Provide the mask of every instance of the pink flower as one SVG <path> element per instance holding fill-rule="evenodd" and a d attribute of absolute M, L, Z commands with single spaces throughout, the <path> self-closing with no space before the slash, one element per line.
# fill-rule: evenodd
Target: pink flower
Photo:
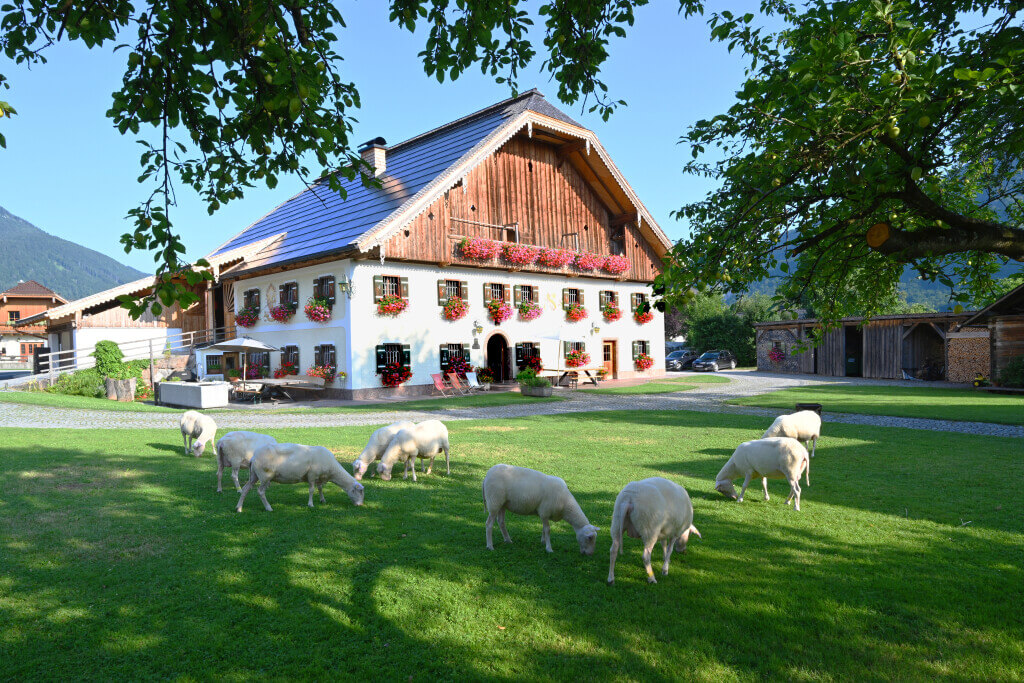
<path fill-rule="evenodd" d="M 654 319 L 654 314 L 648 310 L 638 310 L 634 315 L 634 320 L 639 324 L 645 324 L 650 322 Z"/>
<path fill-rule="evenodd" d="M 572 322 L 576 322 L 584 319 L 588 317 L 588 312 L 584 307 L 578 304 L 571 304 L 566 310 L 566 318 Z"/>
<path fill-rule="evenodd" d="M 554 248 L 541 248 L 539 253 L 538 262 L 545 266 L 559 268 L 571 263 L 575 256 L 573 252 L 566 250 Z"/>
<path fill-rule="evenodd" d="M 605 258 L 603 268 L 605 271 L 616 275 L 621 274 L 629 270 L 631 265 L 628 257 L 619 255 L 612 255 Z"/>
<path fill-rule="evenodd" d="M 493 240 L 478 238 L 463 238 L 459 243 L 459 245 L 462 255 L 467 258 L 483 260 L 488 260 L 497 256 L 501 250 L 501 244 Z"/>
<path fill-rule="evenodd" d="M 503 254 L 506 261 L 518 265 L 527 265 L 535 263 L 540 255 L 540 251 L 535 247 L 508 243 L 503 246 Z"/>
<path fill-rule="evenodd" d="M 638 370 L 643 371 L 647 370 L 653 366 L 654 360 L 651 356 L 645 353 L 640 353 L 634 360 L 636 366 Z"/>
<path fill-rule="evenodd" d="M 565 363 L 567 367 L 582 367 L 590 363 L 590 355 L 584 351 L 577 350 L 569 353 L 566 357 Z"/>
<path fill-rule="evenodd" d="M 586 252 L 580 252 L 576 257 L 575 263 L 577 268 L 581 270 L 590 271 L 600 267 L 604 264 L 606 258 L 600 255 Z"/>
<path fill-rule="evenodd" d="M 535 319 L 541 315 L 542 309 L 540 305 L 530 302 L 523 302 L 518 307 L 520 319 L 524 321 L 530 321 Z"/>
<path fill-rule="evenodd" d="M 377 305 L 378 315 L 385 315 L 396 316 L 403 312 L 408 307 L 408 301 L 397 296 L 389 295 L 381 298 Z"/>
<path fill-rule="evenodd" d="M 512 317 L 513 313 L 513 309 L 509 304 L 499 300 L 492 300 L 487 304 L 488 314 L 495 324 L 499 324 Z"/>

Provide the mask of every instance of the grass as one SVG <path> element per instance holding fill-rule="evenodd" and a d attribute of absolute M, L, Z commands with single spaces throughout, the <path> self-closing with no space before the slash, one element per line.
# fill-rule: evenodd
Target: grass
<path fill-rule="evenodd" d="M 797 402 L 810 402 L 821 403 L 826 411 L 902 417 L 983 422 L 1016 425 L 1024 425 L 1024 396 L 991 394 L 968 389 L 890 386 L 870 386 L 834 384 L 787 389 L 760 395 L 731 400 L 731 404 L 792 409 Z"/>
<path fill-rule="evenodd" d="M 1012 494 L 1024 474 L 1024 444 L 1020 440 L 835 424 L 817 452 L 800 514 L 783 504 L 786 485 L 773 480 L 770 503 L 755 489 L 741 505 L 712 492 L 715 475 L 736 444 L 761 433 L 765 418 L 685 412 L 630 411 L 449 423 L 454 457 L 451 476 L 425 476 L 418 482 L 367 480 L 366 506 L 356 509 L 331 485 L 327 504 L 307 510 L 305 486 L 274 485 L 267 494 L 276 511 L 265 513 L 254 495 L 237 515 L 235 493 L 215 494 L 212 459 L 183 457 L 176 430 L 5 430 L 0 472 L 0 653 L 6 678 L 125 679 L 207 678 L 572 679 L 962 679 L 1007 680 L 1024 672 L 1024 626 L 1018 608 L 1024 598 L 1024 496 Z M 628 481 L 657 475 L 670 477 L 690 490 L 703 540 L 694 540 L 657 585 L 646 585 L 638 540 L 626 539 L 614 587 L 606 587 L 608 525 L 616 492 Z M 580 556 L 571 528 L 561 522 L 552 525 L 553 555 L 542 552 L 539 519 L 508 515 L 513 544 L 485 551 L 480 483 L 488 467 L 497 461 L 530 466 L 564 477 L 593 522 L 602 528 L 595 556 Z M 368 427 L 274 430 L 276 438 L 327 445 L 348 463 L 374 428 Z"/>
<path fill-rule="evenodd" d="M 637 385 L 590 389 L 585 390 L 587 394 L 613 395 L 632 395 L 653 394 L 672 393 L 685 391 L 695 389 L 695 386 L 673 382 L 661 382 L 655 381 Z"/>
<path fill-rule="evenodd" d="M 34 405 L 58 408 L 114 411 L 125 412 L 181 412 L 180 409 L 156 406 L 150 403 L 136 402 L 120 402 L 107 399 L 51 393 L 42 391 L 15 391 L 0 391 L 0 403 L 11 403 L 27 405 Z"/>

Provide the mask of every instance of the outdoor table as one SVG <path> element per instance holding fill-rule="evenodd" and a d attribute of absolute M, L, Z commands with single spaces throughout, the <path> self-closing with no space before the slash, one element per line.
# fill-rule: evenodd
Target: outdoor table
<path fill-rule="evenodd" d="M 555 385 L 561 386 L 563 381 L 567 378 L 570 373 L 575 372 L 584 374 L 589 382 L 597 386 L 598 384 L 598 378 L 597 374 L 601 368 L 592 368 L 572 367 L 574 368 L 558 369 L 542 368 L 542 372 L 554 373 L 557 377 Z"/>

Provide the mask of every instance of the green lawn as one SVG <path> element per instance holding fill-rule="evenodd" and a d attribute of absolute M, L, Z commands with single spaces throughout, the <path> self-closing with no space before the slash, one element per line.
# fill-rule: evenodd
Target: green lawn
<path fill-rule="evenodd" d="M 795 404 L 801 402 L 822 403 L 824 411 L 905 417 L 985 422 L 1005 424 L 1024 425 L 1024 396 L 991 394 L 970 389 L 888 386 L 824 385 L 787 389 L 756 396 L 734 399 L 731 404 L 792 409 Z"/>
<path fill-rule="evenodd" d="M 181 409 L 154 406 L 150 403 L 138 402 L 122 402 L 99 398 L 58 394 L 41 391 L 13 391 L 0 391 L 0 403 L 11 403 L 73 409 L 101 410 L 131 412 L 181 412 Z"/>
<path fill-rule="evenodd" d="M 366 506 L 355 509 L 337 487 L 327 488 L 328 504 L 306 509 L 306 487 L 274 485 L 267 494 L 276 511 L 264 513 L 255 494 L 237 515 L 235 493 L 215 494 L 212 459 L 183 457 L 177 430 L 62 431 L 7 429 L 0 467 L 0 653 L 5 679 L 346 678 L 406 680 L 464 679 L 848 680 L 1012 679 L 1024 672 L 1024 528 L 1024 498 L 1016 485 L 1024 476 L 1024 444 L 1019 440 L 834 424 L 820 445 L 800 514 L 783 504 L 787 485 L 773 481 L 767 504 L 755 489 L 741 505 L 712 492 L 714 476 L 737 443 L 761 434 L 767 418 L 687 412 L 631 411 L 449 423 L 454 459 L 451 476 L 425 476 L 418 482 L 367 480 Z M 608 526 L 615 495 L 628 480 L 664 475 L 686 486 L 694 499 L 696 525 L 703 534 L 655 586 L 645 583 L 638 540 L 627 539 L 614 587 L 607 587 Z M 552 525 L 553 555 L 542 552 L 538 518 L 508 516 L 514 544 L 485 551 L 480 484 L 486 469 L 497 461 L 532 466 L 564 477 L 601 533 L 595 556 L 579 556 L 571 528 L 562 522 Z M 374 427 L 276 430 L 277 438 L 326 445 L 349 463 Z"/>
<path fill-rule="evenodd" d="M 652 381 L 644 384 L 628 386 L 609 387 L 605 388 L 587 389 L 586 394 L 617 395 L 655 394 L 681 392 L 696 388 L 695 386 L 673 382 Z"/>

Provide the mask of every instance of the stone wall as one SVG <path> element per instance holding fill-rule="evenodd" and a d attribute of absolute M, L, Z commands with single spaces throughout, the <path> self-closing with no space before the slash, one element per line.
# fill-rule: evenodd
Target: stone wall
<path fill-rule="evenodd" d="M 773 329 L 765 329 L 758 332 L 756 349 L 757 357 L 757 369 L 764 372 L 801 373 L 801 356 L 796 354 L 797 338 L 792 330 L 775 328 Z M 779 363 L 774 363 L 769 359 L 768 354 L 776 341 L 780 342 L 786 357 Z"/>
<path fill-rule="evenodd" d="M 948 347 L 947 356 L 947 381 L 968 383 L 974 380 L 975 376 L 979 373 L 987 377 L 990 371 L 990 347 L 989 332 L 987 328 L 966 328 L 961 331 L 948 333 L 947 338 Z"/>

